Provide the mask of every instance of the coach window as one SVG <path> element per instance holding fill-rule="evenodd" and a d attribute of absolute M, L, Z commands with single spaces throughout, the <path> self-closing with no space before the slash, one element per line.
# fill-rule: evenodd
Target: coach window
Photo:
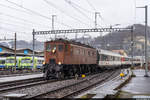
<path fill-rule="evenodd" d="M 108 61 L 108 56 L 102 54 L 101 57 L 103 62 L 104 61 Z"/>
<path fill-rule="evenodd" d="M 116 61 L 119 61 L 118 57 L 116 57 Z"/>
<path fill-rule="evenodd" d="M 118 61 L 118 57 L 115 57 L 115 61 Z"/>
<path fill-rule="evenodd" d="M 115 57 L 113 57 L 113 61 L 115 61 Z"/>
<path fill-rule="evenodd" d="M 58 45 L 58 50 L 61 51 L 63 50 L 63 45 Z"/>
<path fill-rule="evenodd" d="M 118 57 L 118 61 L 120 61 L 120 57 Z"/>
<path fill-rule="evenodd" d="M 113 56 L 110 56 L 110 61 L 114 60 L 113 59 Z"/>
<path fill-rule="evenodd" d="M 110 61 L 112 61 L 113 60 L 111 55 L 110 57 Z"/>
<path fill-rule="evenodd" d="M 46 46 L 46 51 L 50 51 L 51 50 L 51 46 L 52 45 L 48 44 Z"/>

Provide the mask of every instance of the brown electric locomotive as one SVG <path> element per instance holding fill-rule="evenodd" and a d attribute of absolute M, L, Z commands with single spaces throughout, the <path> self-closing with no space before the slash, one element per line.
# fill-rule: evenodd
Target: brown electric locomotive
<path fill-rule="evenodd" d="M 96 49 L 90 46 L 83 44 L 82 44 L 78 42 L 70 41 L 62 39 L 56 39 L 58 40 L 50 41 L 45 42 L 44 46 L 45 46 L 44 54 L 45 60 L 44 70 L 44 74 L 47 79 L 52 78 L 62 78 L 70 76 L 79 75 L 87 73 L 94 72 L 96 71 L 97 59 L 97 53 Z"/>

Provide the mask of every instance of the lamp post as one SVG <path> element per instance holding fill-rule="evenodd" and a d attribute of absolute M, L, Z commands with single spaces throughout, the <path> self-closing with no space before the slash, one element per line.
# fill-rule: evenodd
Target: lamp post
<path fill-rule="evenodd" d="M 148 64 L 147 51 L 147 26 L 148 14 L 147 15 L 148 11 L 148 6 L 147 5 L 143 7 L 135 7 L 138 8 L 144 8 L 145 10 L 145 64 L 146 62 L 145 69 L 145 73 L 144 77 L 149 77 L 148 72 Z"/>

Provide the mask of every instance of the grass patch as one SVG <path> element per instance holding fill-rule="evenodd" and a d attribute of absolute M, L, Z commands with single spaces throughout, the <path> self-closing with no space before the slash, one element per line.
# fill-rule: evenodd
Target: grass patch
<path fill-rule="evenodd" d="M 136 76 L 133 72 L 132 70 L 131 78 L 132 77 L 136 77 Z"/>
<path fill-rule="evenodd" d="M 80 98 L 91 98 L 97 94 L 85 94 L 87 95 L 84 95 Z"/>
<path fill-rule="evenodd" d="M 131 70 L 134 70 L 134 67 L 131 67 Z"/>
<path fill-rule="evenodd" d="M 125 91 L 119 91 L 119 94 L 115 97 L 118 98 L 132 98 L 133 96 L 134 95 L 130 93 Z"/>
<path fill-rule="evenodd" d="M 136 75 L 134 74 L 132 74 L 131 77 L 136 77 Z"/>

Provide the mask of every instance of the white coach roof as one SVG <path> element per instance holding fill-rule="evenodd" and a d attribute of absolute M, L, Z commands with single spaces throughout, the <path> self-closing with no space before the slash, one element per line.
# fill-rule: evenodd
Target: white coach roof
<path fill-rule="evenodd" d="M 123 57 L 123 55 L 121 55 L 118 53 L 106 50 L 98 49 L 99 54 L 109 55 L 112 56 Z"/>

